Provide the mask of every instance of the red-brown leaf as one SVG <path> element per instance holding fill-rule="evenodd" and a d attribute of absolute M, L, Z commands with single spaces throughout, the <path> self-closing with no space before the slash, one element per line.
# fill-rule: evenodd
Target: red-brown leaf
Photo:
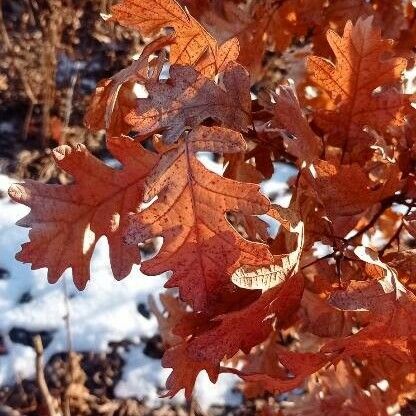
<path fill-rule="evenodd" d="M 123 245 L 123 233 L 129 212 L 136 210 L 141 203 L 145 177 L 157 162 L 157 157 L 128 137 L 108 139 L 108 148 L 124 166 L 122 170 L 116 170 L 107 166 L 90 154 L 82 144 L 74 148 L 65 145 L 57 148 L 52 152 L 57 165 L 73 176 L 75 181 L 72 185 L 49 185 L 29 180 L 24 183 L 11 186 L 8 192 L 11 198 L 30 207 L 32 211 L 17 223 L 22 226 L 31 228 L 29 234 L 30 242 L 23 244 L 22 249 L 17 255 L 17 259 L 26 263 L 32 263 L 32 269 L 48 267 L 48 280 L 53 283 L 57 281 L 67 268 L 72 268 L 74 282 L 78 288 L 83 289 L 90 277 L 89 266 L 96 242 L 102 236 L 106 236 L 109 242 L 111 266 L 116 279 L 122 279 L 128 275 L 133 265 L 141 261 L 138 247 Z"/>
<path fill-rule="evenodd" d="M 223 128 L 200 127 L 188 135 L 184 141 L 162 155 L 160 162 L 146 180 L 145 200 L 150 200 L 157 196 L 157 200 L 147 208 L 133 217 L 127 235 L 127 240 L 134 244 L 158 236 L 164 237 L 164 243 L 158 255 L 142 264 L 142 272 L 154 275 L 171 269 L 174 273 L 167 283 L 167 287 L 179 287 L 182 299 L 191 304 L 196 311 L 205 311 L 215 308 L 216 302 L 226 297 L 233 288 L 230 277 L 234 270 L 243 265 L 263 265 L 273 261 L 266 245 L 245 240 L 230 225 L 225 216 L 226 212 L 237 211 L 249 215 L 262 214 L 268 211 L 269 201 L 259 193 L 259 185 L 245 184 L 221 177 L 207 170 L 195 157 L 196 152 L 202 150 L 231 153 L 241 151 L 246 147 L 240 134 Z"/>
<path fill-rule="evenodd" d="M 176 43 L 172 45 L 170 58 L 171 64 L 189 65 L 208 77 L 212 77 L 223 70 L 228 63 L 237 59 L 239 52 L 238 40 L 234 38 L 219 46 L 216 41 L 203 27 L 200 23 L 191 16 L 175 0 L 124 0 L 112 8 L 112 17 L 123 25 L 140 31 L 142 35 L 147 36 L 152 35 L 164 28 L 171 28 L 175 29 Z"/>
<path fill-rule="evenodd" d="M 150 97 L 138 100 L 137 108 L 125 119 L 132 125 L 139 136 L 145 136 L 162 131 L 165 142 L 169 144 L 177 140 L 182 133 L 189 127 L 195 127 L 208 118 L 212 118 L 221 123 L 225 126 L 238 131 L 246 131 L 250 121 L 251 101 L 249 91 L 249 81 L 247 71 L 240 65 L 232 63 L 227 66 L 222 79 L 224 88 L 222 88 L 212 80 L 205 77 L 193 68 L 188 66 L 172 66 L 170 70 L 170 77 L 167 81 L 151 80 L 145 84 Z"/>
<path fill-rule="evenodd" d="M 361 150 L 374 140 L 364 132 L 364 127 L 370 127 L 384 135 L 388 132 L 390 127 L 404 125 L 405 115 L 411 111 L 409 97 L 392 87 L 400 83 L 401 75 L 406 68 L 406 59 L 392 56 L 392 42 L 381 38 L 380 30 L 373 25 L 373 17 L 359 19 L 354 26 L 350 21 L 346 24 L 342 38 L 330 29 L 326 35 L 337 60 L 335 64 L 323 58 L 314 56 L 309 58 L 308 67 L 313 80 L 320 89 L 328 94 L 330 98 L 325 108 L 320 108 L 317 112 L 315 118 L 321 128 L 328 134 L 330 143 L 343 148 L 345 152 L 354 150 L 357 159 Z M 381 91 L 375 93 L 376 88 Z"/>

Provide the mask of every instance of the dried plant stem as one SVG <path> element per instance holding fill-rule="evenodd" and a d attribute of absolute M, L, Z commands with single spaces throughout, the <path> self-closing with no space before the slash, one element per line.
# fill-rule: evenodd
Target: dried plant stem
<path fill-rule="evenodd" d="M 13 63 L 19 75 L 22 82 L 25 93 L 29 100 L 29 107 L 26 113 L 25 120 L 23 126 L 23 131 L 22 135 L 24 140 L 26 140 L 28 136 L 29 128 L 32 117 L 34 107 L 38 102 L 34 94 L 26 75 L 26 73 L 23 67 L 15 56 L 12 44 L 8 35 L 4 20 L 2 9 L 2 0 L 0 0 L 0 31 L 3 42 L 7 53 L 14 58 Z"/>
<path fill-rule="evenodd" d="M 42 147 L 46 147 L 48 137 L 50 136 L 50 112 L 54 104 L 56 87 L 55 83 L 57 63 L 56 54 L 56 47 L 58 44 L 58 29 L 61 18 L 58 13 L 59 7 L 54 1 L 49 0 L 49 6 L 51 13 L 48 20 L 42 23 L 42 32 L 45 46 L 42 50 L 42 63 L 43 67 L 45 84 L 43 90 L 42 126 L 41 138 L 41 143 Z"/>
<path fill-rule="evenodd" d="M 68 394 L 68 387 L 73 383 L 74 379 L 73 349 L 72 335 L 71 322 L 70 309 L 68 291 L 67 283 L 65 277 L 63 280 L 63 289 L 64 297 L 65 313 L 64 318 L 66 331 L 67 341 L 68 358 L 69 366 L 69 383 L 65 391 L 63 399 L 63 408 L 64 416 L 70 416 L 70 398 Z"/>
<path fill-rule="evenodd" d="M 69 354 L 73 352 L 72 334 L 71 323 L 70 318 L 71 320 L 70 311 L 69 300 L 67 284 L 66 279 L 63 279 L 63 291 L 64 295 L 65 313 L 64 319 L 66 328 L 67 342 L 67 346 L 68 352 Z"/>
<path fill-rule="evenodd" d="M 71 80 L 70 89 L 69 87 L 68 92 L 65 103 L 65 107 L 64 126 L 61 139 L 59 144 L 65 144 L 69 126 L 71 114 L 72 114 L 73 102 L 73 98 L 74 94 L 75 86 L 77 82 L 79 73 L 79 69 L 77 65 L 76 70 L 76 72 L 72 75 Z"/>
<path fill-rule="evenodd" d="M 50 393 L 45 379 L 44 372 L 43 351 L 43 347 L 41 337 L 38 335 L 33 338 L 34 347 L 36 355 L 36 378 L 39 389 L 48 411 L 49 416 L 60 416 L 55 410 L 54 401 Z"/>

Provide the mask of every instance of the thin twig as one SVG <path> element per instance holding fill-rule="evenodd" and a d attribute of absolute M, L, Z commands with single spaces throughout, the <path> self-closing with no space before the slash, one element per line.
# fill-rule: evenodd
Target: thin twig
<path fill-rule="evenodd" d="M 311 266 L 319 262 L 320 261 L 331 258 L 334 256 L 334 252 L 330 253 L 329 253 L 322 257 L 314 259 L 313 261 L 301 267 L 301 271 L 302 270 Z"/>
<path fill-rule="evenodd" d="M 66 387 L 65 392 L 63 398 L 63 408 L 64 416 L 71 416 L 70 407 L 70 398 L 68 394 L 68 388 L 74 381 L 73 349 L 72 334 L 70 309 L 67 283 L 66 278 L 62 279 L 63 285 L 64 300 L 65 310 L 65 314 L 63 318 L 65 322 L 66 333 L 67 341 L 67 347 L 69 367 L 69 383 Z"/>
<path fill-rule="evenodd" d="M 33 342 L 36 355 L 36 378 L 38 386 L 44 402 L 47 408 L 49 416 L 58 416 L 58 414 L 55 410 L 54 401 L 49 391 L 45 378 L 44 373 L 43 350 L 43 346 L 41 338 L 38 334 L 33 338 Z"/>
<path fill-rule="evenodd" d="M 59 144 L 66 144 L 66 139 L 68 132 L 69 125 L 73 107 L 73 100 L 75 87 L 78 80 L 79 70 L 79 63 L 76 64 L 75 72 L 72 76 L 70 85 L 66 99 L 65 104 L 65 110 L 64 127 L 62 132 L 62 136 Z"/>
<path fill-rule="evenodd" d="M 64 279 L 66 278 L 62 279 L 63 283 L 64 302 L 65 308 L 65 314 L 64 318 L 66 330 L 67 340 L 67 347 L 68 353 L 72 353 L 73 351 L 72 335 L 71 322 L 70 307 L 69 302 L 68 289 L 66 279 Z"/>

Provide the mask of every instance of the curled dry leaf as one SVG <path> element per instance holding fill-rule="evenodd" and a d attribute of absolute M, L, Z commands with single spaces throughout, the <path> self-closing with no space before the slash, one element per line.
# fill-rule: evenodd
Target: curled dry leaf
<path fill-rule="evenodd" d="M 292 137 L 285 136 L 284 142 L 288 152 L 296 157 L 298 161 L 298 165 L 301 166 L 305 163 L 310 163 L 318 159 L 322 149 L 322 143 L 318 136 L 312 131 L 307 120 L 303 114 L 298 101 L 295 91 L 291 85 L 284 85 L 278 87 L 275 93 L 270 93 L 273 102 L 263 102 L 263 104 L 273 115 L 269 128 L 282 130 Z"/>
<path fill-rule="evenodd" d="M 396 271 L 391 267 L 379 259 L 377 253 L 370 249 L 363 246 L 357 246 L 354 251 L 358 258 L 370 265 L 373 265 L 382 270 L 383 278 L 371 281 L 355 281 L 350 284 L 346 291 L 338 291 L 333 294 L 330 299 L 330 304 L 342 310 L 361 311 L 371 311 L 382 315 L 388 312 L 388 304 L 394 303 L 407 294 L 407 290 L 398 280 Z M 380 296 L 383 300 L 381 303 Z"/>
<path fill-rule="evenodd" d="M 110 78 L 100 81 L 93 96 L 84 120 L 87 127 L 93 131 L 97 131 L 103 129 L 107 130 L 109 137 L 116 137 L 122 134 L 127 134 L 130 130 L 130 125 L 125 122 L 125 118 L 135 105 L 136 99 L 133 89 L 135 83 L 141 81 L 142 85 L 147 79 L 149 64 L 148 59 L 152 54 L 173 42 L 173 38 L 165 36 L 158 39 L 145 46 L 140 57 L 127 68 L 122 70 Z M 158 72 L 155 77 L 158 78 Z"/>
<path fill-rule="evenodd" d="M 195 153 L 202 150 L 223 153 L 239 152 L 245 149 L 245 142 L 240 134 L 223 128 L 201 126 L 187 135 L 184 140 L 175 147 L 163 154 L 158 164 L 146 180 L 145 199 L 150 201 L 157 196 L 156 200 L 147 208 L 132 217 L 126 236 L 128 242 L 135 244 L 157 236 L 163 236 L 164 242 L 158 255 L 142 264 L 142 272 L 149 274 L 156 274 L 170 270 L 174 273 L 167 283 L 165 287 L 179 287 L 181 298 L 192 306 L 197 311 L 206 312 L 215 307 L 219 300 L 225 301 L 233 288 L 229 278 L 234 270 L 242 265 L 264 265 L 273 261 L 266 245 L 245 240 L 230 225 L 225 217 L 225 213 L 236 211 L 248 215 L 264 214 L 268 211 L 269 201 L 259 193 L 259 186 L 254 184 L 245 184 L 221 177 L 207 170 L 196 158 Z"/>
<path fill-rule="evenodd" d="M 11 185 L 8 193 L 12 199 L 30 207 L 32 211 L 17 224 L 31 229 L 29 233 L 30 242 L 23 244 L 16 258 L 25 263 L 32 263 L 32 269 L 48 267 L 48 280 L 54 284 L 67 268 L 72 268 L 74 282 L 78 288 L 83 289 L 90 277 L 89 265 L 96 243 L 101 236 L 106 236 L 109 242 L 111 266 L 115 277 L 120 280 L 128 275 L 133 265 L 140 262 L 139 248 L 125 245 L 123 241 L 123 232 L 128 221 L 128 214 L 140 205 L 144 189 L 144 181 L 147 175 L 154 166 L 158 158 L 128 137 L 108 139 L 107 145 L 112 154 L 123 164 L 123 169 L 119 171 L 109 167 L 90 154 L 83 145 L 78 145 L 74 148 L 64 145 L 54 149 L 53 154 L 56 164 L 74 177 L 75 181 L 72 185 L 48 185 L 29 180 L 22 184 Z"/>
<path fill-rule="evenodd" d="M 212 118 L 225 126 L 238 131 L 246 131 L 251 118 L 251 101 L 249 91 L 249 83 L 247 71 L 241 66 L 235 63 L 230 63 L 226 68 L 222 78 L 223 88 L 191 67 L 173 65 L 170 69 L 170 77 L 167 81 L 149 80 L 145 85 L 150 97 L 138 100 L 136 109 L 129 114 L 126 121 L 133 126 L 134 131 L 140 136 L 147 136 L 155 133 L 162 132 L 164 141 L 168 144 L 175 142 L 188 127 L 195 127 L 208 118 Z"/>
<path fill-rule="evenodd" d="M 112 7 L 112 17 L 123 25 L 140 31 L 142 35 L 149 36 L 158 32 L 164 28 L 174 28 L 176 41 L 171 47 L 170 60 L 171 64 L 190 65 L 202 74 L 208 77 L 212 77 L 223 70 L 228 63 L 237 59 L 239 52 L 238 40 L 234 37 L 221 45 L 207 32 L 201 24 L 190 15 L 175 0 L 123 0 L 118 4 Z"/>
<path fill-rule="evenodd" d="M 296 249 L 290 253 L 277 256 L 274 256 L 274 262 L 269 266 L 265 266 L 258 268 L 244 266 L 236 270 L 231 277 L 232 282 L 236 285 L 242 288 L 255 290 L 259 289 L 263 290 L 267 290 L 273 287 L 281 284 L 288 278 L 298 272 L 301 253 L 302 253 L 304 236 L 304 229 L 303 222 L 299 221 L 296 225 L 290 227 L 290 231 L 297 234 L 297 240 Z"/>

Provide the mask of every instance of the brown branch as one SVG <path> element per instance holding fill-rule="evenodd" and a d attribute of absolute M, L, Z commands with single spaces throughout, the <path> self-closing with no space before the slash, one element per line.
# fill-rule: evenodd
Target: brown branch
<path fill-rule="evenodd" d="M 317 263 L 322 260 L 328 259 L 333 257 L 335 252 L 331 252 L 333 253 L 329 253 L 322 257 L 318 258 L 317 258 L 311 262 L 301 267 L 301 271 L 302 270 L 311 266 Z"/>
<path fill-rule="evenodd" d="M 387 209 L 391 207 L 394 202 L 399 203 L 405 203 L 400 199 L 404 196 L 400 194 L 401 195 L 394 195 L 381 201 L 381 205 L 379 209 L 369 222 L 361 229 L 355 234 L 347 239 L 347 241 L 350 241 L 357 238 L 358 237 L 360 237 L 375 225 L 381 216 Z"/>
<path fill-rule="evenodd" d="M 400 224 L 389 240 L 385 245 L 379 252 L 379 256 L 381 257 L 383 256 L 385 251 L 390 247 L 396 239 L 399 240 L 400 234 L 404 226 L 404 219 L 410 212 L 412 208 L 412 206 L 408 207 L 407 211 L 403 216 Z M 399 243 L 399 241 L 398 240 L 398 245 Z"/>

